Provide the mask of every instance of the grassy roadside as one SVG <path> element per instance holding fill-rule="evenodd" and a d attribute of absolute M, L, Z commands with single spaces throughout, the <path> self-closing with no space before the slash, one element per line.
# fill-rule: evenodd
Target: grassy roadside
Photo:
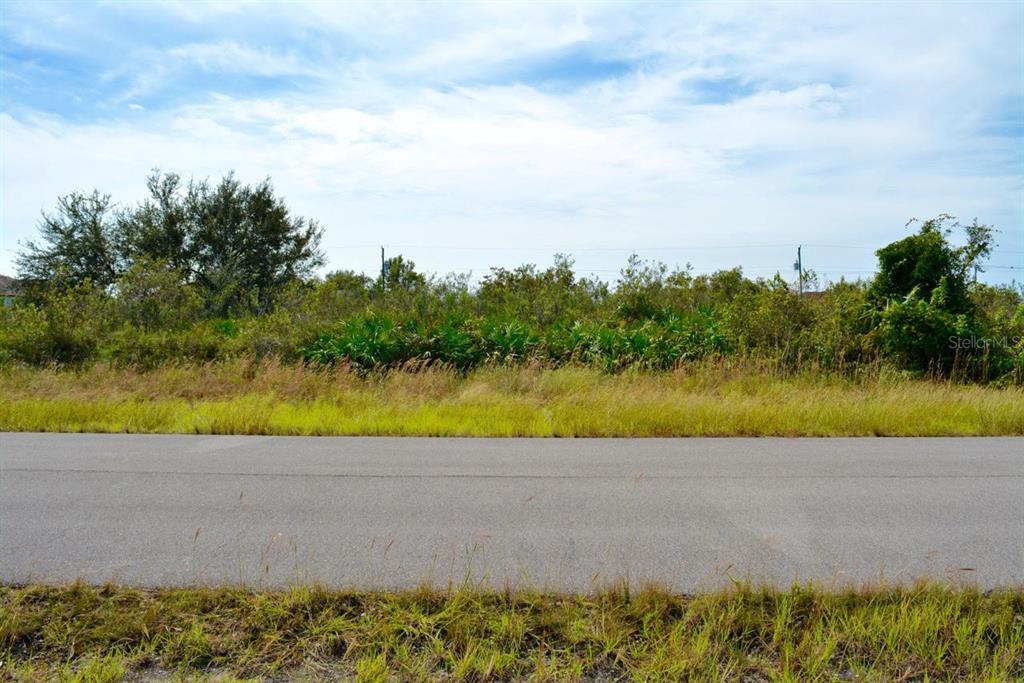
<path fill-rule="evenodd" d="M 145 373 L 101 365 L 77 372 L 8 367 L 0 370 L 0 431 L 212 433 L 216 434 L 503 436 L 947 436 L 1024 435 L 1024 388 L 1000 388 L 910 379 L 879 372 L 853 379 L 814 373 L 793 376 L 750 364 L 708 363 L 677 372 L 608 374 L 582 367 L 551 369 L 527 366 L 486 368 L 464 375 L 439 368 L 365 376 L 346 371 L 241 361 L 211 365 L 167 367 Z"/>
<path fill-rule="evenodd" d="M 109 681 L 211 676 L 314 680 L 357 677 L 361 680 L 750 680 L 1019 680 L 1024 674 L 1024 589 L 989 592 L 943 584 L 868 588 L 835 592 L 796 587 L 786 592 L 740 586 L 725 592 L 683 596 L 652 588 L 634 594 L 612 589 L 586 596 L 515 592 L 480 592 L 470 588 L 382 593 L 356 593 L 308 587 L 279 592 L 250 592 L 236 588 L 138 590 L 113 586 L 98 588 L 79 585 L 0 587 L 0 676 L 23 681 L 52 680 Z"/>

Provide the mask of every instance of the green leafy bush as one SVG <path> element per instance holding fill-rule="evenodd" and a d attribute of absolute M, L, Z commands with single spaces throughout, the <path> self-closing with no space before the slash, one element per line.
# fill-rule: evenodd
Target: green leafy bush
<path fill-rule="evenodd" d="M 31 304 L 4 309 L 0 317 L 0 358 L 36 365 L 57 364 L 80 364 L 96 359 L 105 329 L 110 322 L 110 301 L 87 281 L 63 292 L 51 292 L 39 305 Z"/>
<path fill-rule="evenodd" d="M 902 301 L 889 303 L 883 311 L 877 330 L 877 340 L 884 353 L 898 360 L 901 366 L 920 372 L 927 371 L 938 373 L 950 370 L 966 360 L 961 360 L 954 342 L 958 339 L 977 337 L 977 332 L 972 328 L 970 319 L 965 314 L 953 314 L 940 307 L 911 295 Z"/>
<path fill-rule="evenodd" d="M 206 362 L 242 356 L 319 364 L 344 363 L 363 370 L 438 363 L 465 371 L 486 363 L 585 364 L 611 371 L 635 368 L 665 370 L 712 356 L 750 356 L 787 371 L 815 368 L 846 374 L 870 372 L 927 373 L 963 380 L 1021 383 L 1024 376 L 1024 291 L 1017 287 L 991 287 L 973 282 L 993 244 L 993 230 L 976 222 L 963 226 L 947 215 L 924 222 L 916 232 L 877 251 L 880 273 L 867 281 L 833 283 L 820 292 L 799 293 L 781 277 L 750 279 L 738 268 L 702 275 L 631 256 L 614 284 L 575 274 L 570 257 L 557 254 L 551 267 L 494 268 L 473 288 L 468 275 L 429 276 L 403 255 L 392 255 L 379 277 L 342 271 L 315 278 L 310 272 L 320 261 L 318 226 L 291 216 L 268 183 L 244 188 L 230 176 L 215 187 L 200 182 L 184 186 L 176 176 L 156 174 L 150 180 L 150 199 L 118 215 L 106 195 L 74 195 L 61 199 L 55 216 L 43 217 L 41 245 L 31 244 L 20 258 L 22 303 L 0 313 L 0 362 L 75 365 L 98 361 L 149 369 L 179 362 Z M 208 226 L 201 219 L 212 210 L 224 210 Z M 963 232 L 962 247 L 950 241 L 954 230 Z M 239 237 L 240 248 L 223 235 Z"/>
<path fill-rule="evenodd" d="M 637 365 L 653 369 L 667 369 L 683 361 L 727 352 L 729 348 L 720 323 L 709 310 L 695 316 L 674 316 L 662 322 L 649 321 L 633 326 L 586 325 L 578 322 L 538 332 L 522 322 L 482 318 L 466 319 L 452 318 L 435 325 L 412 322 L 402 324 L 377 316 L 354 319 L 333 330 L 320 334 L 304 350 L 304 357 L 311 362 L 331 364 L 342 361 L 361 368 L 392 367 L 411 362 L 441 362 L 464 370 L 483 363 L 511 363 L 531 359 L 553 364 L 576 362 L 594 364 L 613 370 Z"/>

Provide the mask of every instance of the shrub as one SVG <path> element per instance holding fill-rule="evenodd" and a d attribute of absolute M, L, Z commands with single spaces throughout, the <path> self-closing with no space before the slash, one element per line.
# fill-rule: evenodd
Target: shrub
<path fill-rule="evenodd" d="M 777 278 L 757 291 L 740 293 L 730 303 L 727 314 L 727 324 L 731 338 L 735 340 L 739 350 L 746 352 L 757 352 L 780 355 L 784 362 L 802 356 L 807 333 L 813 321 L 812 311 L 807 301 L 788 289 L 784 282 Z"/>
<path fill-rule="evenodd" d="M 968 353 L 961 357 L 961 352 L 954 344 L 955 339 L 977 337 L 977 332 L 972 328 L 970 319 L 964 314 L 955 315 L 940 307 L 911 295 L 902 301 L 890 303 L 883 311 L 877 331 L 877 341 L 882 351 L 896 360 L 902 366 L 918 372 L 930 371 L 937 374 L 951 371 L 959 364 L 969 362 Z"/>
<path fill-rule="evenodd" d="M 689 266 L 670 271 L 666 264 L 630 258 L 613 290 L 597 279 L 576 277 L 569 258 L 558 254 L 552 267 L 495 268 L 472 290 L 469 275 L 427 276 L 401 255 L 392 256 L 381 279 L 342 270 L 322 278 L 303 278 L 318 261 L 318 229 L 288 215 L 268 184 L 246 189 L 229 177 L 217 187 L 181 185 L 176 175 L 151 178 L 151 201 L 115 217 L 104 195 L 73 197 L 43 227 L 44 247 L 30 247 L 22 263 L 28 276 L 25 303 L 0 313 L 0 362 L 78 364 L 100 359 L 145 368 L 181 361 L 204 362 L 243 355 L 322 364 L 347 363 L 360 370 L 435 362 L 463 370 L 487 363 L 587 364 L 613 372 L 627 368 L 666 369 L 714 355 L 755 356 L 771 367 L 794 371 L 808 366 L 855 374 L 865 371 L 932 373 L 984 381 L 1020 382 L 1024 371 L 1024 290 L 973 284 L 968 277 L 992 248 L 992 229 L 976 223 L 963 227 L 967 244 L 955 248 L 947 239 L 956 223 L 945 215 L 924 223 L 918 232 L 878 250 L 881 272 L 874 281 L 834 284 L 810 297 L 797 295 L 779 275 L 769 280 L 746 278 L 739 268 L 694 276 Z M 242 266 L 226 253 L 198 255 L 182 239 L 189 234 L 229 250 L 208 226 L 181 224 L 196 218 L 197 206 L 178 216 L 185 195 L 206 207 L 239 208 L 238 220 L 222 217 L 231 234 L 261 237 L 246 248 Z M 269 262 L 255 248 L 264 237 L 273 243 Z M 260 216 L 272 221 L 267 230 L 245 222 Z M 89 280 L 90 268 L 104 271 L 101 280 Z"/>
<path fill-rule="evenodd" d="M 155 261 L 141 259 L 117 281 L 115 299 L 118 315 L 127 323 L 147 330 L 168 329 L 179 329 L 198 320 L 202 309 L 202 299 L 191 285 L 183 284 L 184 278 L 181 272 L 168 265 L 166 261 Z"/>
<path fill-rule="evenodd" d="M 5 309 L 0 317 L 0 356 L 12 360 L 36 365 L 55 364 L 81 364 L 96 358 L 105 327 L 110 323 L 110 300 L 87 281 L 64 292 L 51 292 L 46 294 L 39 305 L 31 304 Z"/>
<path fill-rule="evenodd" d="M 129 326 L 122 327 L 110 336 L 106 355 L 116 364 L 144 369 L 152 369 L 165 365 L 184 361 L 201 363 L 224 359 L 237 354 L 237 345 L 233 350 L 231 340 L 209 323 L 196 325 L 188 329 L 147 331 Z"/>

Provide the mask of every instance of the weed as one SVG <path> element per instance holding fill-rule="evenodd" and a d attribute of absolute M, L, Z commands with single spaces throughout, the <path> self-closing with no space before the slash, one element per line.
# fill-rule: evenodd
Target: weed
<path fill-rule="evenodd" d="M 925 583 L 908 586 L 880 586 L 827 591 L 801 585 L 785 591 L 740 584 L 727 591 L 686 596 L 651 586 L 632 593 L 611 587 L 583 596 L 522 591 L 489 592 L 467 585 L 441 592 L 423 588 L 404 592 L 363 593 L 307 586 L 274 592 L 254 592 L 228 587 L 138 590 L 113 586 L 29 586 L 0 588 L 0 655 L 7 673 L 20 680 L 114 681 L 147 667 L 159 667 L 183 677 L 210 676 L 275 677 L 301 670 L 305 680 L 349 675 L 367 681 L 399 680 L 622 680 L 1019 680 L 1024 674 L 1024 592 L 1017 588 L 984 593 L 970 587 Z"/>
<path fill-rule="evenodd" d="M 251 360 L 161 368 L 147 372 L 101 365 L 76 371 L 11 366 L 0 371 L 0 430 L 27 431 L 317 435 L 530 436 L 923 436 L 1024 434 L 1024 390 L 896 377 L 880 370 L 851 379 L 813 372 L 794 376 L 759 363 L 711 360 L 673 372 L 631 371 L 610 375 L 590 367 L 571 365 L 553 369 L 537 364 L 484 367 L 467 373 L 443 366 L 361 374 L 345 368 L 306 367 Z"/>

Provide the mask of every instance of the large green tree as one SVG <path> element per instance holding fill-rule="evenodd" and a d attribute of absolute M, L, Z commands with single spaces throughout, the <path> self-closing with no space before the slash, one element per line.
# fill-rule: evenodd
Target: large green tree
<path fill-rule="evenodd" d="M 110 286 L 127 268 L 124 240 L 110 196 L 95 191 L 90 194 L 74 192 L 58 199 L 56 213 L 43 213 L 39 225 L 40 241 L 28 241 L 16 259 L 20 282 L 30 296 L 38 296 L 48 289 L 68 290 L 89 281 L 101 287 Z"/>
<path fill-rule="evenodd" d="M 149 197 L 138 206 L 116 209 L 107 195 L 72 194 L 59 199 L 56 215 L 45 215 L 40 225 L 41 243 L 28 242 L 18 259 L 19 275 L 35 288 L 61 289 L 88 281 L 100 287 L 109 287 L 141 260 L 165 263 L 199 292 L 209 313 L 224 314 L 244 311 L 265 312 L 271 308 L 280 292 L 290 283 L 309 274 L 324 261 L 320 245 L 322 230 L 316 222 L 292 216 L 282 199 L 275 194 L 269 179 L 252 186 L 242 185 L 231 173 L 214 186 L 205 180 L 183 183 L 179 175 L 154 172 L 148 180 Z"/>

